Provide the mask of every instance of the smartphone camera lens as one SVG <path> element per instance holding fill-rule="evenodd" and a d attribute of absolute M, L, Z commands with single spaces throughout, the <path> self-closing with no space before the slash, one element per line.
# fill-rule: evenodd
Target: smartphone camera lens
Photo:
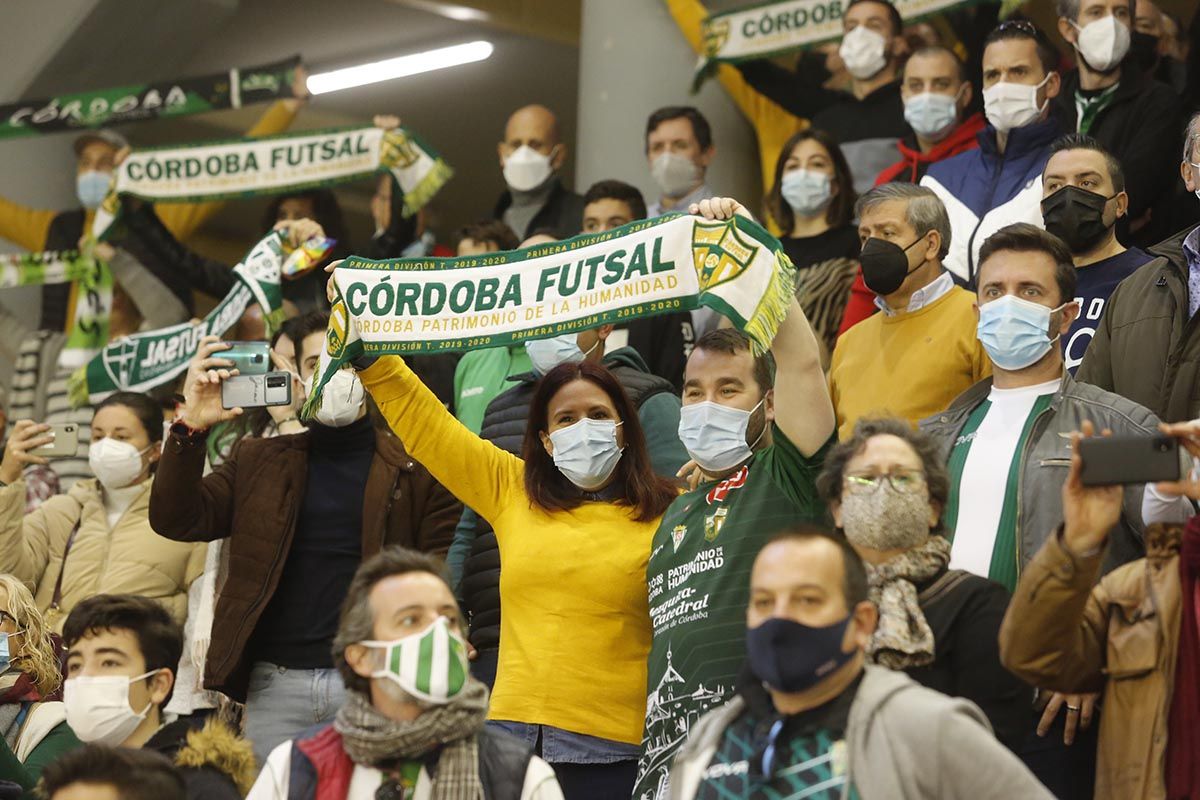
<path fill-rule="evenodd" d="M 267 388 L 278 388 L 286 386 L 287 382 L 287 378 L 283 376 L 272 376 L 267 378 Z"/>

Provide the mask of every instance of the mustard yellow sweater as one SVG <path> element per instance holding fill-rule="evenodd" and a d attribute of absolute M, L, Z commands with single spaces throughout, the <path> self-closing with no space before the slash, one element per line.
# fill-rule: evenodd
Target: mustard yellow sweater
<path fill-rule="evenodd" d="M 992 365 L 976 336 L 975 295 L 957 286 L 931 304 L 911 313 L 903 312 L 890 316 L 878 312 L 840 336 L 832 357 L 829 380 L 841 440 L 847 440 L 858 418 L 885 414 L 906 418 L 912 423 L 945 409 L 960 393 L 992 373 Z"/>
<path fill-rule="evenodd" d="M 550 726 L 633 745 L 641 742 L 646 700 L 646 666 L 651 636 L 645 573 L 652 538 L 659 521 L 635 522 L 626 506 L 592 501 L 569 512 L 545 512 L 532 506 L 524 490 L 524 461 L 478 437 L 456 420 L 399 357 L 389 355 L 360 373 L 361 380 L 406 448 L 442 485 L 494 526 L 503 564 L 500 590 L 503 610 L 498 671 L 489 711 L 489 718 Z"/>

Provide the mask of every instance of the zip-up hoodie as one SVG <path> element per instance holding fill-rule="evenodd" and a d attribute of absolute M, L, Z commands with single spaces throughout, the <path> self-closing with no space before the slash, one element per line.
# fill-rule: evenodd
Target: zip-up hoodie
<path fill-rule="evenodd" d="M 928 153 L 921 152 L 914 136 L 907 136 L 897 140 L 896 147 L 901 155 L 901 160 L 880 172 L 875 181 L 876 186 L 895 181 L 915 183 L 920 181 L 931 165 L 979 147 L 978 135 L 986 128 L 986 122 L 982 114 L 977 112 L 966 119 L 944 139 L 936 144 Z"/>
<path fill-rule="evenodd" d="M 842 796 L 848 799 L 851 786 L 863 800 L 887 798 L 970 798 L 974 800 L 1036 800 L 1053 797 L 1016 757 L 994 738 L 985 715 L 973 703 L 922 687 L 904 673 L 867 665 L 850 710 L 846 731 L 847 779 Z M 670 800 L 691 800 L 695 795 L 726 728 L 746 710 L 746 700 L 740 694 L 700 719 L 677 756 L 671 773 Z"/>
<path fill-rule="evenodd" d="M 920 184 L 934 190 L 945 206 L 951 223 L 952 235 L 944 265 L 961 282 L 973 287 L 978 267 L 978 254 L 983 243 L 992 233 L 1010 224 L 1022 222 L 1044 227 L 1040 206 L 1042 197 L 1042 174 L 1053 142 L 1062 132 L 1059 120 L 1052 115 L 1048 119 L 1009 131 L 1005 152 L 998 151 L 995 129 L 989 124 L 978 136 L 979 147 L 930 166 Z"/>

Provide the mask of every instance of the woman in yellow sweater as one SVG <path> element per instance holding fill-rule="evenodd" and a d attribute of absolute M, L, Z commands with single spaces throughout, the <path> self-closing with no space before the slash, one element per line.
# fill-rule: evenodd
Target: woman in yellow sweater
<path fill-rule="evenodd" d="M 541 756 L 554 765 L 566 799 L 629 797 L 633 785 L 645 710 L 646 666 L 651 636 L 645 573 L 652 538 L 661 516 L 676 495 L 676 488 L 653 472 L 637 414 L 619 383 L 605 367 L 587 362 L 559 364 L 542 379 L 531 402 L 521 459 L 482 439 L 459 423 L 398 356 L 387 356 L 358 373 L 406 449 L 448 489 L 494 527 L 504 565 L 500 588 L 503 611 L 498 672 L 488 716 L 494 724 L 537 746 Z"/>

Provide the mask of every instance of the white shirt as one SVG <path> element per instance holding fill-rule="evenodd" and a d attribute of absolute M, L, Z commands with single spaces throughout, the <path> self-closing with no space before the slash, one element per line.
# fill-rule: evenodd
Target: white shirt
<path fill-rule="evenodd" d="M 965 570 L 984 577 L 988 576 L 1008 483 L 1008 475 L 1020 437 L 1033 406 L 1039 397 L 1057 392 L 1061 381 L 1057 379 L 1046 383 L 1014 389 L 992 388 L 988 398 L 991 405 L 975 433 L 961 475 L 958 494 L 959 503 L 949 568 Z"/>
<path fill-rule="evenodd" d="M 274 748 L 245 800 L 287 800 L 289 792 L 290 760 L 293 742 L 289 740 Z M 519 800 L 563 800 L 563 795 L 552 768 L 541 758 L 534 756 L 529 764 Z M 356 764 L 344 800 L 374 800 L 376 792 L 383 782 L 384 775 L 380 770 Z M 432 793 L 432 782 L 426 770 L 422 767 L 414 791 L 413 800 L 430 800 Z"/>
<path fill-rule="evenodd" d="M 145 490 L 146 486 L 144 481 L 133 485 L 117 489 L 108 489 L 101 486 L 101 492 L 105 507 L 107 520 L 109 529 L 112 530 L 137 497 Z"/>
<path fill-rule="evenodd" d="M 935 280 L 923 287 L 913 292 L 906 308 L 902 310 L 907 313 L 916 311 L 931 304 L 953 289 L 955 285 L 951 272 L 943 271 Z M 899 311 L 890 308 L 882 296 L 876 295 L 874 304 L 887 316 L 895 316 Z"/>

